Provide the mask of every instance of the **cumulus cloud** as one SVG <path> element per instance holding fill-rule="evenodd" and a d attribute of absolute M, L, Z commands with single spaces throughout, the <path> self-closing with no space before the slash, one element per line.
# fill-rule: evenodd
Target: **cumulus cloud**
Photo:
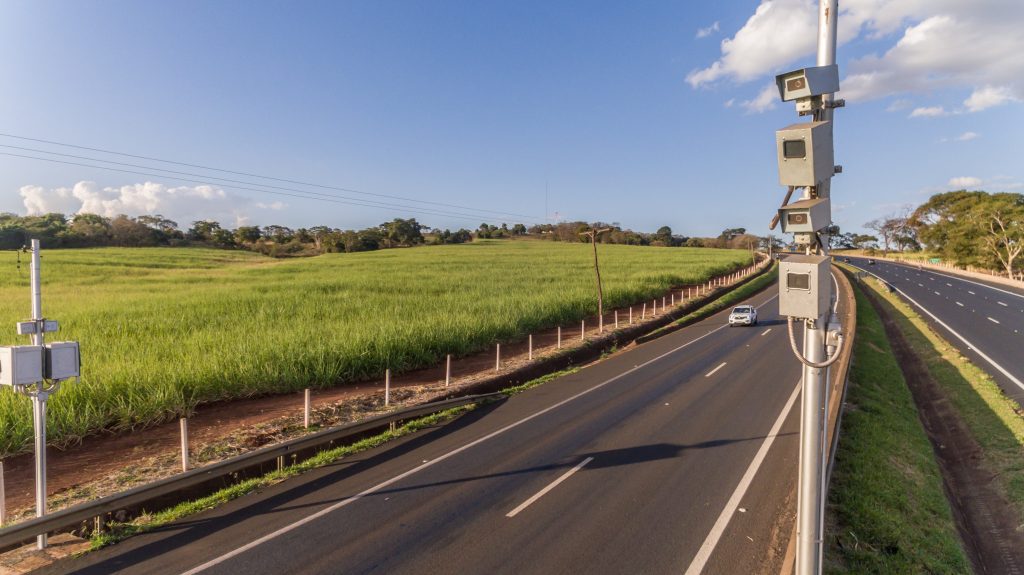
<path fill-rule="evenodd" d="M 740 102 L 740 105 L 749 113 L 761 113 L 775 108 L 778 97 L 778 90 L 775 84 L 773 83 L 766 86 L 759 92 L 757 96 L 750 100 Z"/>
<path fill-rule="evenodd" d="M 696 33 L 696 38 L 700 39 L 705 38 L 719 31 L 719 22 L 715 21 L 713 24 L 705 28 L 700 28 Z"/>
<path fill-rule="evenodd" d="M 262 204 L 209 185 L 171 187 L 153 182 L 138 183 L 116 187 L 101 187 L 94 182 L 80 181 L 70 188 L 65 187 L 48 189 L 40 186 L 31 185 L 23 186 L 20 191 L 27 214 L 34 215 L 51 212 L 58 212 L 66 214 L 89 213 L 110 217 L 124 214 L 132 217 L 147 214 L 160 214 L 185 225 L 197 220 L 212 219 L 226 225 L 242 225 L 251 217 L 251 212 L 261 209 L 280 210 L 287 206 L 282 203 Z"/>
<path fill-rule="evenodd" d="M 959 189 L 975 188 L 981 185 L 982 181 L 980 178 L 967 176 L 956 177 L 949 179 L 948 186 Z"/>
<path fill-rule="evenodd" d="M 962 134 L 955 139 L 961 141 L 969 141 L 977 138 L 980 135 L 974 132 L 968 131 Z"/>
<path fill-rule="evenodd" d="M 948 112 L 941 106 L 936 106 L 932 107 L 919 107 L 914 109 L 909 115 L 910 118 L 921 117 L 936 117 L 948 115 Z"/>
<path fill-rule="evenodd" d="M 839 41 L 840 45 L 855 39 L 882 40 L 892 37 L 897 41 L 882 53 L 869 55 L 849 63 L 841 83 L 843 99 L 861 101 L 912 93 L 931 93 L 946 89 L 970 89 L 974 93 L 964 102 L 965 110 L 975 112 L 997 105 L 1024 100 L 1024 35 L 1020 34 L 1019 23 L 1024 20 L 1024 2 L 1004 0 L 843 0 L 839 18 Z M 704 68 L 692 71 L 686 79 L 694 89 L 727 80 L 742 83 L 782 71 L 797 61 L 812 58 L 815 53 L 818 3 L 812 0 L 762 0 L 753 14 L 735 35 L 722 41 L 720 58 Z"/>
<path fill-rule="evenodd" d="M 1020 100 L 1009 87 L 999 87 L 988 85 L 977 89 L 963 102 L 968 111 L 975 112 L 1007 103 Z"/>

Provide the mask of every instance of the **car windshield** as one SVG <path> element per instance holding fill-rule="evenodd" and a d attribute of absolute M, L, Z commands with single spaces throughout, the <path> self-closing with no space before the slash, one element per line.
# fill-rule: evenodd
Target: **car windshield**
<path fill-rule="evenodd" d="M 740 306 L 742 307 L 738 307 L 734 308 L 733 313 L 750 313 L 752 309 L 748 306 Z"/>

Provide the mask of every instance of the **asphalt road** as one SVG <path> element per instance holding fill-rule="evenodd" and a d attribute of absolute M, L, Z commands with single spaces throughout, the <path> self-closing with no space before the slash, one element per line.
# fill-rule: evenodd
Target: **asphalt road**
<path fill-rule="evenodd" d="M 777 572 L 792 528 L 798 452 L 800 370 L 787 345 L 785 324 L 778 317 L 775 288 L 751 298 L 760 308 L 760 326 L 730 329 L 721 314 L 450 422 L 374 449 L 112 547 L 52 566 L 49 573 L 215 574 L 310 573 L 740 573 Z"/>
<path fill-rule="evenodd" d="M 1020 353 L 1024 348 L 1024 290 L 998 284 L 880 260 L 869 266 L 867 258 L 849 258 L 852 265 L 878 276 L 900 292 L 958 349 L 993 377 L 1008 396 L 1024 405 L 1024 362 Z"/>

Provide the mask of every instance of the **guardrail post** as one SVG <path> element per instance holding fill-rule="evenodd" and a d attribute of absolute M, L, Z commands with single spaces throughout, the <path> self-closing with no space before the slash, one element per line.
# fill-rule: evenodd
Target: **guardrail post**
<path fill-rule="evenodd" d="M 188 420 L 187 418 L 180 418 L 179 422 L 180 428 L 181 450 L 181 464 L 183 472 L 188 471 L 190 467 L 189 462 L 189 443 Z"/>
<path fill-rule="evenodd" d="M 304 389 L 304 428 L 308 430 L 310 426 L 311 404 L 311 392 L 309 388 Z"/>
<path fill-rule="evenodd" d="M 390 395 L 391 373 L 388 367 L 385 374 L 385 401 L 384 403 L 385 407 L 390 406 Z"/>
<path fill-rule="evenodd" d="M 445 387 L 449 387 L 450 383 L 451 375 L 451 361 L 452 357 L 451 354 L 447 354 L 446 359 L 446 368 L 445 383 Z"/>

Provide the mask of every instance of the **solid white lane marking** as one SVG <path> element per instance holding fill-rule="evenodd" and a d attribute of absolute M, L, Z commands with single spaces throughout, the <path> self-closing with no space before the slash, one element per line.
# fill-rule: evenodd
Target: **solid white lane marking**
<path fill-rule="evenodd" d="M 315 513 L 223 554 L 181 574 L 194 575 L 224 562 L 264 543 L 307 524 L 432 466 L 558 408 L 623 378 L 634 372 L 669 356 L 703 339 L 728 327 L 727 323 L 709 332 L 598 384 L 524 418 L 519 420 L 412 469 L 382 482 L 359 493 L 336 503 Z M 760 305 L 765 305 L 778 297 L 777 293 Z"/>
<path fill-rule="evenodd" d="M 993 322 L 997 324 L 1001 323 L 998 320 L 991 317 L 987 317 L 988 320 Z"/>
<path fill-rule="evenodd" d="M 768 328 L 763 332 L 759 335 L 763 336 L 772 331 L 772 328 Z"/>
<path fill-rule="evenodd" d="M 723 360 L 722 364 L 708 372 L 708 374 L 704 376 L 706 377 L 704 378 L 711 378 L 715 373 L 715 372 L 724 367 L 727 362 Z"/>
<path fill-rule="evenodd" d="M 961 307 L 964 307 L 964 304 L 960 303 L 962 302 L 957 301 L 956 304 Z"/>
<path fill-rule="evenodd" d="M 997 301 L 997 304 L 1002 306 L 1004 307 L 1008 307 L 1008 304 L 1005 303 L 1001 301 Z"/>
<path fill-rule="evenodd" d="M 800 392 L 800 384 L 798 383 L 751 463 L 732 494 L 705 540 L 685 573 L 687 575 L 697 575 L 701 573 L 750 485 L 761 465 L 792 408 Z"/>
<path fill-rule="evenodd" d="M 528 499 L 507 514 L 506 517 L 511 518 L 516 515 L 543 496 L 594 459 L 593 457 L 589 457 L 565 473 L 550 484 Z"/>
<path fill-rule="evenodd" d="M 1024 390 L 1024 383 L 1017 378 L 979 349 L 963 336 L 954 330 L 947 324 L 904 292 L 898 288 L 895 288 L 898 293 L 930 317 L 936 322 L 952 334 L 970 349 L 976 353 L 1021 389 Z M 882 281 L 882 278 L 862 268 L 858 268 Z"/>

